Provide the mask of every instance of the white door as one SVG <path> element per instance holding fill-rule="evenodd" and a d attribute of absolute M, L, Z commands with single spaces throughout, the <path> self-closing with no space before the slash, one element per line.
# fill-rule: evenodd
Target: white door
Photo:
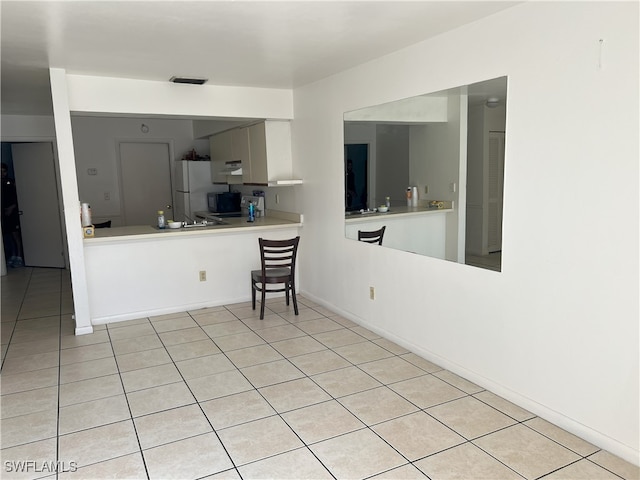
<path fill-rule="evenodd" d="M 37 267 L 51 267 L 64 268 L 65 264 L 64 258 L 61 221 L 59 210 L 59 202 L 52 143 L 24 143 L 22 144 L 12 144 L 12 152 L 19 209 L 21 213 L 20 220 L 25 265 Z"/>
<path fill-rule="evenodd" d="M 165 143 L 155 143 L 121 142 L 119 146 L 122 201 L 124 225 L 155 225 L 157 221 L 157 210 L 164 210 L 166 219 L 172 219 L 172 195 L 169 144 Z"/>

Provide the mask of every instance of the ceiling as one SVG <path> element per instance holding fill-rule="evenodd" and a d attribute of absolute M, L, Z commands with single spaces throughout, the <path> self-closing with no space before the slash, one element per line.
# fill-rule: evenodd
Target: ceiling
<path fill-rule="evenodd" d="M 494 1 L 243 1 L 47 1 L 41 2 L 0 0 L 1 26 L 1 110 L 3 114 L 52 114 L 48 78 L 48 67 L 65 68 L 67 73 L 164 81 L 175 75 L 208 78 L 208 84 L 247 86 L 291 89 L 310 83 L 503 10 L 520 2 Z"/>

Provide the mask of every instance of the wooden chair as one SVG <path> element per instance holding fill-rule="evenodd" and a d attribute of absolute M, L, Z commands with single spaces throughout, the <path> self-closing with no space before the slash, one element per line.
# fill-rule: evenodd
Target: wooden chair
<path fill-rule="evenodd" d="M 295 287 L 295 268 L 299 236 L 288 240 L 267 240 L 259 237 L 259 243 L 261 259 L 261 269 L 251 271 L 252 305 L 254 311 L 256 307 L 256 292 L 261 292 L 261 299 L 260 320 L 264 319 L 265 299 L 266 293 L 285 292 L 286 304 L 289 305 L 290 292 L 293 300 L 295 315 L 298 315 L 298 310 Z M 282 288 L 268 288 L 268 285 L 283 284 Z"/>
<path fill-rule="evenodd" d="M 358 240 L 364 242 L 382 245 L 383 238 L 386 226 L 384 226 L 378 230 L 372 231 L 358 231 Z"/>

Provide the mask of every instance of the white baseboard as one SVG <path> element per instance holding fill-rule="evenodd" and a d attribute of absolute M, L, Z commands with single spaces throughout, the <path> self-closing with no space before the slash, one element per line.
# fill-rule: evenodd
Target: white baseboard
<path fill-rule="evenodd" d="M 201 309 L 251 301 L 251 295 L 236 299 L 228 299 L 222 302 L 205 302 L 186 304 L 164 308 L 133 312 L 128 312 L 123 314 L 92 318 L 92 325 L 98 325 L 107 324 L 143 318 L 170 314 L 197 310 Z"/>
<path fill-rule="evenodd" d="M 75 334 L 76 336 L 90 334 L 94 331 L 92 326 L 90 325 L 91 326 L 77 327 L 75 329 Z"/>

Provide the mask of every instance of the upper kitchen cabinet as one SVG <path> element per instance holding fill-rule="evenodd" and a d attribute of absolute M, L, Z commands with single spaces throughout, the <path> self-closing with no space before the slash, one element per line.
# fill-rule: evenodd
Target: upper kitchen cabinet
<path fill-rule="evenodd" d="M 228 183 L 233 184 L 242 183 L 243 179 L 241 173 L 245 168 L 249 168 L 249 150 L 248 129 L 243 127 L 226 131 L 210 137 L 211 170 L 212 180 L 215 183 Z"/>
<path fill-rule="evenodd" d="M 291 148 L 291 130 L 289 121 L 282 121 L 268 120 L 248 127 L 249 133 L 250 167 L 248 172 L 243 172 L 243 182 L 251 184 L 268 185 L 272 186 L 298 184 L 303 182 L 293 178 L 293 170 Z"/>
<path fill-rule="evenodd" d="M 215 135 L 211 137 L 212 179 L 214 183 L 242 183 L 250 185 L 276 186 L 302 184 L 301 180 L 293 178 L 293 171 L 291 147 L 291 130 L 289 121 L 271 120 L 267 120 L 247 127 L 240 127 Z M 239 165 L 241 165 L 241 177 L 239 173 Z"/>

